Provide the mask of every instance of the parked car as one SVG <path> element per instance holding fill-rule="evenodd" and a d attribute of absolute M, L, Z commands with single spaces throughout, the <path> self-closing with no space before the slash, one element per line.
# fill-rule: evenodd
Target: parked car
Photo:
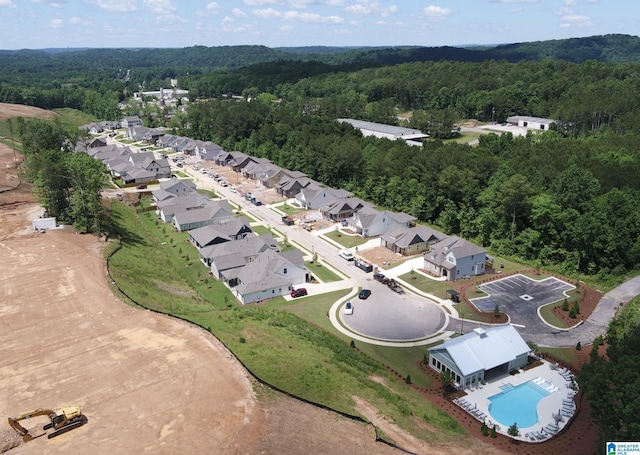
<path fill-rule="evenodd" d="M 200 169 L 200 171 L 202 174 L 206 174 L 208 172 L 205 168 L 201 168 L 203 169 Z"/>
<path fill-rule="evenodd" d="M 359 294 L 359 299 L 366 299 L 371 295 L 371 291 L 368 289 L 362 289 Z"/>
<path fill-rule="evenodd" d="M 143 189 L 147 189 L 147 185 L 145 184 L 141 184 L 136 186 L 136 189 L 141 190 Z"/>
<path fill-rule="evenodd" d="M 300 288 L 291 291 L 291 297 L 294 298 L 298 297 L 305 296 L 307 295 L 307 291 L 306 288 Z"/>
<path fill-rule="evenodd" d="M 177 167 L 182 168 L 183 166 L 182 162 L 178 162 L 177 165 Z"/>
<path fill-rule="evenodd" d="M 233 185 L 232 187 L 231 185 L 230 190 L 232 193 L 236 193 L 237 191 L 237 190 Z"/>
<path fill-rule="evenodd" d="M 353 261 L 355 258 L 352 252 L 346 249 L 342 249 L 339 253 L 339 256 L 348 261 Z"/>
<path fill-rule="evenodd" d="M 347 315 L 352 315 L 353 313 L 353 305 L 350 301 L 346 303 L 344 309 L 344 314 Z"/>

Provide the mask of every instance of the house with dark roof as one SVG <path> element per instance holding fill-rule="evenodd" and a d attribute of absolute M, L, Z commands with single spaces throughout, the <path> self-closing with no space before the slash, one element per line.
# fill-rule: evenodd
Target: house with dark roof
<path fill-rule="evenodd" d="M 531 349 L 512 325 L 509 324 L 485 328 L 477 328 L 470 332 L 459 337 L 450 339 L 439 345 L 429 348 L 429 366 L 437 372 L 447 372 L 451 374 L 456 386 L 463 388 L 471 387 L 493 377 L 505 376 L 527 365 L 527 360 Z"/>
<path fill-rule="evenodd" d="M 381 237 L 381 245 L 397 254 L 405 256 L 420 253 L 428 250 L 430 246 L 448 237 L 447 235 L 434 229 L 421 225 L 409 227 L 398 224 L 390 227 Z"/>
<path fill-rule="evenodd" d="M 453 281 L 464 277 L 473 276 L 484 274 L 487 260 L 487 255 L 486 250 L 468 241 L 456 236 L 451 236 L 433 245 L 430 251 L 424 254 L 424 267 L 427 272 L 438 277 L 446 277 L 448 281 Z"/>
<path fill-rule="evenodd" d="M 213 225 L 209 225 L 189 231 L 189 241 L 197 248 L 203 248 L 212 245 L 225 242 L 242 239 L 253 232 L 247 217 L 241 217 L 219 224 Z"/>
<path fill-rule="evenodd" d="M 217 201 L 210 201 L 203 207 L 198 207 L 177 211 L 173 215 L 172 223 L 178 231 L 186 231 L 209 225 L 220 224 L 231 220 L 235 217 L 227 199 Z"/>
<path fill-rule="evenodd" d="M 355 232 L 364 237 L 373 237 L 382 235 L 388 231 L 392 226 L 409 227 L 415 222 L 416 218 L 410 215 L 400 212 L 381 211 L 377 210 L 370 205 L 354 213 L 352 217 L 348 220 L 348 224 Z"/>
<path fill-rule="evenodd" d="M 310 178 L 306 177 L 302 172 L 294 171 L 287 171 L 275 187 L 277 193 L 288 198 L 293 198 L 304 188 L 313 182 Z"/>
<path fill-rule="evenodd" d="M 358 198 L 352 197 L 347 198 L 335 198 L 319 207 L 319 210 L 324 219 L 335 221 L 347 220 L 353 217 L 355 213 L 367 207 L 371 207 L 370 204 Z"/>

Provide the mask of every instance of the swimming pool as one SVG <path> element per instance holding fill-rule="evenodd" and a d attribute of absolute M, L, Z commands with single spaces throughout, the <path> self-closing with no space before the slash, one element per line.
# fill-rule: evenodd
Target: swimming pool
<path fill-rule="evenodd" d="M 516 423 L 519 428 L 526 428 L 535 425 L 538 421 L 537 406 L 541 399 L 549 395 L 551 393 L 530 381 L 517 386 L 509 384 L 501 387 L 504 391 L 490 397 L 489 412 L 493 418 L 501 424 L 508 427 Z"/>

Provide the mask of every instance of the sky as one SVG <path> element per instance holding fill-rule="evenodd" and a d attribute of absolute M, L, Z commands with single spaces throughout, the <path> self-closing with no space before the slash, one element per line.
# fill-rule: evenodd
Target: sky
<path fill-rule="evenodd" d="M 192 46 L 261 45 L 273 47 L 322 46 L 457 46 L 475 44 L 500 44 L 580 37 L 615 33 L 637 35 L 640 28 L 640 3 L 636 0 L 220 0 L 216 1 L 180 0 L 0 0 L 0 49 L 35 49 L 65 47 L 113 48 L 132 47 L 179 48 Z"/>

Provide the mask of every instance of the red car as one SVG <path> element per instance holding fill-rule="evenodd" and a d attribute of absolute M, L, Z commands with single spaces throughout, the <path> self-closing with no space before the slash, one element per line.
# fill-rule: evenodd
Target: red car
<path fill-rule="evenodd" d="M 304 296 L 308 295 L 307 294 L 307 290 L 304 288 L 300 288 L 298 289 L 292 290 L 290 295 L 293 298 Z"/>

